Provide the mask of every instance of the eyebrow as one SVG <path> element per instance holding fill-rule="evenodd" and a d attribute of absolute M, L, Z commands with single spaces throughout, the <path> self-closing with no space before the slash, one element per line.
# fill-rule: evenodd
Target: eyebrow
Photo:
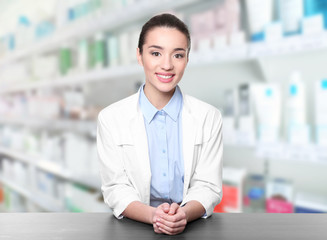
<path fill-rule="evenodd" d="M 147 48 L 156 48 L 161 50 L 165 49 L 163 47 L 156 45 L 152 45 Z M 182 48 L 175 48 L 174 51 L 186 51 L 186 49 Z"/>

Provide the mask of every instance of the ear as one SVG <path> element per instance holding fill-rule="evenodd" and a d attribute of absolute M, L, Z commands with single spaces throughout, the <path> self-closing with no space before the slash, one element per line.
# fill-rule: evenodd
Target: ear
<path fill-rule="evenodd" d="M 139 65 L 143 66 L 142 53 L 141 55 L 140 50 L 141 49 L 137 48 L 136 57 L 137 55 L 137 60 Z"/>

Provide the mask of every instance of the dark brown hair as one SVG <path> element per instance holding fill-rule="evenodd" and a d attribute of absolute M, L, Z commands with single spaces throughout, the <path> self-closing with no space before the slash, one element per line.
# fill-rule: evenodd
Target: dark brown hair
<path fill-rule="evenodd" d="M 138 47 L 140 51 L 141 55 L 143 52 L 143 45 L 145 44 L 145 40 L 148 32 L 156 27 L 163 27 L 174 28 L 178 30 L 186 36 L 188 44 L 188 53 L 190 52 L 191 44 L 190 34 L 188 28 L 184 22 L 183 22 L 175 16 L 171 14 L 165 14 L 157 15 L 153 17 L 149 20 L 143 25 L 142 30 L 139 37 Z"/>

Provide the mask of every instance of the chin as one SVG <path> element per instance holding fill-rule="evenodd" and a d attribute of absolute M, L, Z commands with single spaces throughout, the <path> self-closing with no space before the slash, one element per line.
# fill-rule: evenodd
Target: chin
<path fill-rule="evenodd" d="M 178 84 L 176 84 L 170 83 L 172 84 L 167 84 L 158 86 L 158 89 L 162 92 L 168 93 L 174 90 L 177 85 Z"/>

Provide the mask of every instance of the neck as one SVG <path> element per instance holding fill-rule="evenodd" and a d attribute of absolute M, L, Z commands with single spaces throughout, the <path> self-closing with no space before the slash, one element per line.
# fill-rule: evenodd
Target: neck
<path fill-rule="evenodd" d="M 175 89 L 174 89 L 170 92 L 151 91 L 146 86 L 148 85 L 145 85 L 144 89 L 144 93 L 152 105 L 158 109 L 159 110 L 163 109 L 168 103 L 173 95 L 175 91 Z"/>

